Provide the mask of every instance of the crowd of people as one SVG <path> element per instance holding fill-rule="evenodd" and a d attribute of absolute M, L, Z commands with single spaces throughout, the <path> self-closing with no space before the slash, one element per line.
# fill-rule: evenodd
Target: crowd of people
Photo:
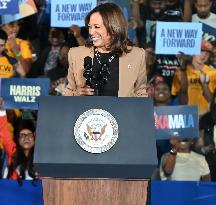
<path fill-rule="evenodd" d="M 157 140 L 158 164 L 158 170 L 157 179 L 165 180 L 216 181 L 216 42 L 215 38 L 207 39 L 203 37 L 200 54 L 191 56 L 181 53 L 177 55 L 159 55 L 155 53 L 155 33 L 157 21 L 176 22 L 200 22 L 216 30 L 216 0 L 131 0 L 132 23 L 137 36 L 133 39 L 128 39 L 128 21 L 121 10 L 115 3 L 101 3 L 86 15 L 84 28 L 72 24 L 70 28 L 50 28 L 48 17 L 42 15 L 46 5 L 42 2 L 36 0 L 39 12 L 34 15 L 18 21 L 2 25 L 0 31 L 0 78 L 11 78 L 16 77 L 29 78 L 45 77 L 51 79 L 50 95 L 81 96 L 91 95 L 129 97 L 148 97 L 152 98 L 155 106 L 188 105 L 198 105 L 200 134 L 193 141 L 182 136 L 178 138 L 173 136 L 170 140 Z M 2 178 L 17 179 L 20 183 L 23 178 L 37 180 L 39 175 L 33 165 L 33 154 L 35 138 L 35 130 L 37 119 L 37 112 L 22 110 L 0 110 L 0 140 L 2 147 L 0 154 L 0 169 Z M 30 24 L 30 20 L 35 23 Z"/>

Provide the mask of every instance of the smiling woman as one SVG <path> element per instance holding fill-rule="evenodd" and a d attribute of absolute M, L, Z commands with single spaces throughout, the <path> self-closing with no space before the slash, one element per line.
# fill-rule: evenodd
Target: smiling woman
<path fill-rule="evenodd" d="M 127 21 L 123 14 L 121 9 L 116 5 L 112 3 L 105 3 L 96 7 L 91 11 L 88 14 L 85 19 L 85 24 L 88 29 L 90 38 L 90 43 L 76 48 L 71 48 L 68 55 L 69 63 L 68 78 L 68 84 L 65 91 L 65 95 L 71 96 L 101 95 L 99 96 L 122 96 L 126 97 L 131 96 L 146 96 L 146 72 L 145 51 L 141 48 L 133 47 L 128 39 L 128 26 Z"/>

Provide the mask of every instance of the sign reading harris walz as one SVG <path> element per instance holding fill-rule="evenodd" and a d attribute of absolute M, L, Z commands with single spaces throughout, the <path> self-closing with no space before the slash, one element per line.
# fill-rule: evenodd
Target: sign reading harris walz
<path fill-rule="evenodd" d="M 0 15 L 9 14 L 14 14 L 19 13 L 18 0 L 0 0 Z"/>
<path fill-rule="evenodd" d="M 1 79 L 1 97 L 3 98 L 4 102 L 3 107 L 6 109 L 12 109 L 16 108 L 21 109 L 28 109 L 37 110 L 38 108 L 38 100 L 40 96 L 47 96 L 49 92 L 49 90 L 50 80 L 46 78 L 40 79 L 39 78 L 35 79 L 25 78 L 27 79 L 17 78 L 4 78 L 6 79 Z"/>
<path fill-rule="evenodd" d="M 157 22 L 156 29 L 156 54 L 168 54 L 172 55 L 177 54 L 180 52 L 182 52 L 189 55 L 199 55 L 200 53 L 202 34 L 202 25 L 201 23 L 197 23 L 175 22 Z"/>
<path fill-rule="evenodd" d="M 157 107 L 154 107 L 155 125 L 156 129 L 155 133 L 156 137 L 157 140 L 164 139 L 168 139 L 174 136 L 177 136 L 181 138 L 197 138 L 198 136 L 198 111 L 197 106 L 161 106 Z"/>

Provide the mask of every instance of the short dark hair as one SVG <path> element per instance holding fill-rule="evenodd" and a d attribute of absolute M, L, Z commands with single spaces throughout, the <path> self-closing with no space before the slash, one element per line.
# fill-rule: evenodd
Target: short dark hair
<path fill-rule="evenodd" d="M 101 15 L 105 27 L 110 36 L 110 48 L 111 52 L 119 55 L 120 57 L 123 53 L 127 53 L 131 51 L 126 46 L 130 45 L 130 41 L 128 39 L 128 23 L 120 7 L 113 3 L 105 3 L 99 5 L 89 12 L 85 19 L 85 24 L 87 28 L 92 14 L 97 12 Z"/>
<path fill-rule="evenodd" d="M 4 30 L 0 29 L 0 39 L 5 40 L 6 41 L 8 37 L 7 34 Z"/>

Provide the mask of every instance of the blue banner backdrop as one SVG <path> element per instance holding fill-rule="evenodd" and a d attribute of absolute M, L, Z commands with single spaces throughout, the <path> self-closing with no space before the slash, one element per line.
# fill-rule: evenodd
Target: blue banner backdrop
<path fill-rule="evenodd" d="M 151 201 L 150 205 L 216 205 L 216 183 L 210 182 L 197 182 L 171 181 L 152 181 L 151 184 Z"/>
<path fill-rule="evenodd" d="M 19 186 L 18 182 L 15 180 L 0 180 L 0 204 L 3 205 L 43 205 L 42 190 L 42 183 L 40 180 L 35 182 L 34 181 L 34 185 L 31 180 L 23 180 L 23 182 L 22 186 Z"/>

